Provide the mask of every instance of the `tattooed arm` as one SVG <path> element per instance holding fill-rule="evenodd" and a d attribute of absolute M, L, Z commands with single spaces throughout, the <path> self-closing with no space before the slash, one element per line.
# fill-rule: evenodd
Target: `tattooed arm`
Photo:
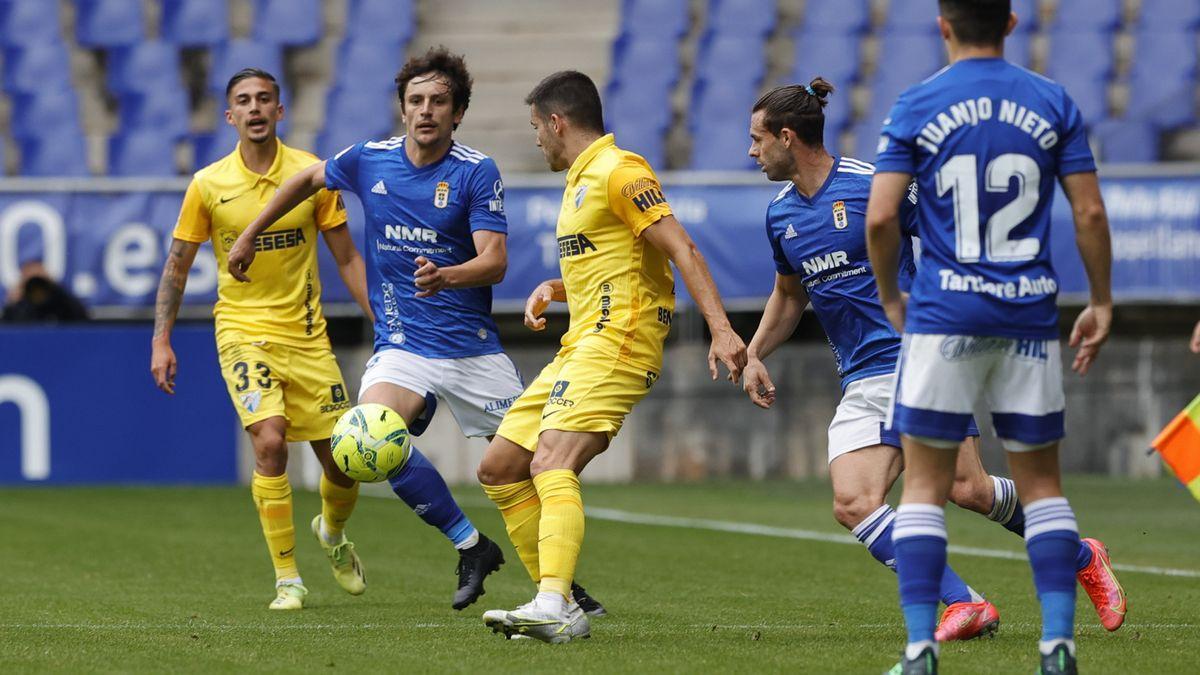
<path fill-rule="evenodd" d="M 157 293 L 152 351 L 151 370 L 157 386 L 168 394 L 174 394 L 174 379 L 177 368 L 177 361 L 170 343 L 170 337 L 182 299 L 188 275 L 200 244 L 174 238 L 170 247 Z"/>

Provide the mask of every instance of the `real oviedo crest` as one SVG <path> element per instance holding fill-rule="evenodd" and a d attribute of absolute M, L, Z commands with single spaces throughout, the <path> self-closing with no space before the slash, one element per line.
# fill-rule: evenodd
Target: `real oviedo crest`
<path fill-rule="evenodd" d="M 449 202 L 450 188 L 450 183 L 443 181 L 437 184 L 435 189 L 434 204 L 437 208 L 446 208 Z"/>
<path fill-rule="evenodd" d="M 832 211 L 835 230 L 845 230 L 848 226 L 848 219 L 844 201 L 839 200 L 834 202 L 832 205 Z"/>

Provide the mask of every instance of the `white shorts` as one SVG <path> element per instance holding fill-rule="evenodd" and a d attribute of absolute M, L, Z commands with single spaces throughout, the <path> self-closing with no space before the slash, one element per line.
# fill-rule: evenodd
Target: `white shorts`
<path fill-rule="evenodd" d="M 1006 450 L 1027 450 L 1045 446 L 1064 436 L 1061 348 L 1057 340 L 1027 339 L 931 334 L 905 334 L 899 364 L 898 394 L 889 424 L 903 434 L 942 440 L 960 439 L 976 403 L 982 402 L 991 412 L 996 433 Z"/>
<path fill-rule="evenodd" d="M 367 364 L 360 387 L 359 396 L 373 385 L 382 382 L 396 385 L 425 397 L 426 408 L 420 419 L 409 425 L 415 436 L 422 433 L 432 418 L 439 399 L 446 402 L 465 437 L 493 436 L 507 411 L 524 388 L 520 374 L 512 360 L 505 353 L 450 359 L 428 358 L 399 349 L 386 349 L 373 355 Z"/>
<path fill-rule="evenodd" d="M 890 373 L 857 380 L 847 385 L 828 431 L 828 459 L 830 463 L 839 456 L 864 448 L 883 444 L 901 449 L 901 441 L 899 432 L 886 426 L 895 387 L 895 375 Z M 964 434 L 957 437 L 959 441 L 968 436 L 978 436 L 979 432 L 972 417 Z"/>

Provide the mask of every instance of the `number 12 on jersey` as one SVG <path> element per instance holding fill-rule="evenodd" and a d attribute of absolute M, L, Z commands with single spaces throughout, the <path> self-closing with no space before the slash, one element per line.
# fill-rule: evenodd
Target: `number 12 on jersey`
<path fill-rule="evenodd" d="M 977 159 L 975 154 L 955 155 L 943 164 L 936 174 L 938 198 L 952 191 L 955 224 L 956 254 L 958 261 L 966 263 L 979 263 L 982 252 L 986 259 L 995 262 L 1020 262 L 1034 259 L 1040 251 L 1040 241 L 1035 237 L 1009 239 L 1010 232 L 1035 212 L 1039 200 L 1040 168 L 1030 156 L 1014 153 L 1007 153 L 998 156 L 987 163 L 984 172 L 984 185 L 987 192 L 1009 192 L 1012 179 L 1017 179 L 1017 193 L 1016 197 L 991 215 L 981 233 L 977 179 Z M 986 253 L 981 251 L 981 237 L 986 244 Z"/>

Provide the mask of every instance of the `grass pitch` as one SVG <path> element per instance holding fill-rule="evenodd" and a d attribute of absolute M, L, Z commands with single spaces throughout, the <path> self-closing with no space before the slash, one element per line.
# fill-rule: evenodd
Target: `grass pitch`
<path fill-rule="evenodd" d="M 593 622 L 593 639 L 563 646 L 505 640 L 485 630 L 478 616 L 487 608 L 510 608 L 531 598 L 532 587 L 506 541 L 499 517 L 474 487 L 457 491 L 477 526 L 504 543 L 508 564 L 487 582 L 488 594 L 461 614 L 450 609 L 456 555 L 439 534 L 419 521 L 398 500 L 363 497 L 348 529 L 364 561 L 369 585 L 366 595 L 354 598 L 338 589 L 306 525 L 320 505 L 316 494 L 297 493 L 298 560 L 310 593 L 308 609 L 293 613 L 268 612 L 273 577 L 247 488 L 0 489 L 0 670 L 13 671 L 194 671 L 531 672 L 742 672 L 879 673 L 892 665 L 904 639 L 894 576 L 881 568 L 859 545 L 700 529 L 682 523 L 647 525 L 590 519 L 578 578 L 613 614 Z M 1130 597 L 1130 619 L 1117 634 L 1104 632 L 1082 593 L 1078 604 L 1080 666 L 1090 673 L 1195 673 L 1200 636 L 1200 578 L 1128 571 L 1120 574 Z M 1200 571 L 1200 506 L 1173 482 L 1078 478 L 1067 484 L 1083 533 L 1106 541 L 1117 563 Z M 829 513 L 830 491 L 825 483 L 585 486 L 585 505 L 635 513 L 737 522 L 841 534 Z M 1033 673 L 1039 618 L 1026 562 L 952 554 L 951 561 L 966 580 L 999 605 L 1003 623 L 997 639 L 944 646 L 943 673 Z M 947 511 L 952 544 L 1020 553 L 1023 543 L 998 526 L 951 507 Z"/>

